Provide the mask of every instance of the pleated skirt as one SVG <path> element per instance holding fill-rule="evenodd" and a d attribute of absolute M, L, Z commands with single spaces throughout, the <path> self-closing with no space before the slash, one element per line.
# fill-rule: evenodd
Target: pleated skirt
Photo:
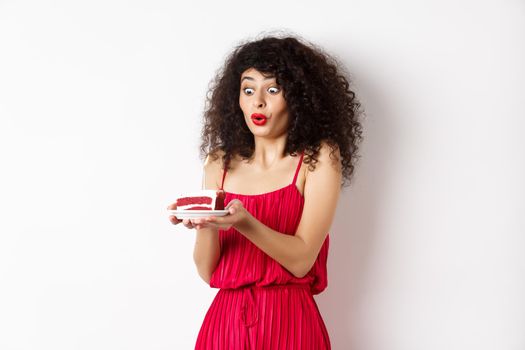
<path fill-rule="evenodd" d="M 308 284 L 276 285 L 261 287 L 246 287 L 234 289 L 220 289 L 216 295 L 205 317 L 197 338 L 195 349 L 202 350 L 212 350 L 216 349 L 227 350 L 318 350 L 330 349 L 330 342 L 328 333 Z"/>

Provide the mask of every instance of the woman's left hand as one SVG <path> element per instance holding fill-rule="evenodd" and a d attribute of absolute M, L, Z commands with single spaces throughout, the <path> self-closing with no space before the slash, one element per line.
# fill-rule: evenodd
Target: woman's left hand
<path fill-rule="evenodd" d="M 228 203 L 228 204 L 224 209 L 230 211 L 228 215 L 220 217 L 213 216 L 202 218 L 195 218 L 190 220 L 197 229 L 208 227 L 214 227 L 219 229 L 226 230 L 234 226 L 243 222 L 248 218 L 250 214 L 244 207 L 242 201 L 235 199 Z"/>

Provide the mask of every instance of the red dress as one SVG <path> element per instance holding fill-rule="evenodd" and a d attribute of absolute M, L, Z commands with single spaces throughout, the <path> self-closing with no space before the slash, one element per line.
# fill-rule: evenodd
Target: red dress
<path fill-rule="evenodd" d="M 219 231 L 221 254 L 218 264 L 211 277 L 210 286 L 219 289 L 205 317 L 197 338 L 195 349 L 245 350 L 249 349 L 292 350 L 317 350 L 330 349 L 329 336 L 313 296 L 323 291 L 327 285 L 327 273 L 326 266 L 328 251 L 329 235 L 325 240 L 318 256 L 312 268 L 306 276 L 297 278 L 276 261 L 261 250 L 234 228 Z M 304 199 L 295 184 L 303 159 L 301 155 L 292 183 L 275 191 L 254 195 L 247 195 L 225 192 L 225 204 L 237 197 L 252 215 L 267 226 L 283 234 L 294 235 L 299 224 L 304 204 Z M 222 189 L 226 172 L 223 173 Z"/>

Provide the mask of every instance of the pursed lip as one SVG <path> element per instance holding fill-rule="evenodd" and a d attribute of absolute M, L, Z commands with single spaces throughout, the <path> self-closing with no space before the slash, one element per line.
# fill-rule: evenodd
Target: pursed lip
<path fill-rule="evenodd" d="M 253 113 L 251 116 L 252 119 L 256 119 L 260 118 L 267 119 L 269 118 L 265 115 L 260 113 Z"/>
<path fill-rule="evenodd" d="M 251 119 L 254 125 L 260 126 L 264 126 L 267 122 L 269 118 L 265 115 L 260 113 L 254 113 L 251 115 Z"/>

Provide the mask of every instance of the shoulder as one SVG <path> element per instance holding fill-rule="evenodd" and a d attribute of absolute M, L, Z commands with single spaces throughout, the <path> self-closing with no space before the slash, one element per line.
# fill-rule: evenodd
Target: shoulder
<path fill-rule="evenodd" d="M 223 170 L 223 160 L 222 158 L 225 153 L 221 150 L 213 152 L 207 155 L 205 159 L 203 168 L 206 181 L 206 188 L 219 188 L 221 182 Z"/>
<path fill-rule="evenodd" d="M 336 172 L 341 172 L 341 155 L 337 144 L 333 145 L 325 141 L 322 141 L 320 146 L 319 151 L 315 158 L 314 167 L 313 169 L 308 167 L 307 173 L 314 173 L 321 170 L 326 171 L 326 168 L 332 168 Z"/>
<path fill-rule="evenodd" d="M 217 167 L 222 167 L 222 159 L 224 155 L 224 151 L 220 150 L 208 154 L 205 158 L 204 163 L 204 167 L 210 169 Z"/>
<path fill-rule="evenodd" d="M 319 153 L 319 159 L 325 162 L 335 163 L 336 164 L 341 162 L 341 157 L 338 145 L 336 144 L 332 146 L 328 142 L 324 141 L 323 141 L 320 148 Z"/>
<path fill-rule="evenodd" d="M 326 142 L 322 142 L 318 153 L 315 157 L 315 161 L 310 162 L 309 166 L 305 167 L 305 188 L 317 184 L 321 186 L 332 185 L 338 187 L 342 180 L 342 167 L 340 151 L 337 145 L 333 146 Z"/>

